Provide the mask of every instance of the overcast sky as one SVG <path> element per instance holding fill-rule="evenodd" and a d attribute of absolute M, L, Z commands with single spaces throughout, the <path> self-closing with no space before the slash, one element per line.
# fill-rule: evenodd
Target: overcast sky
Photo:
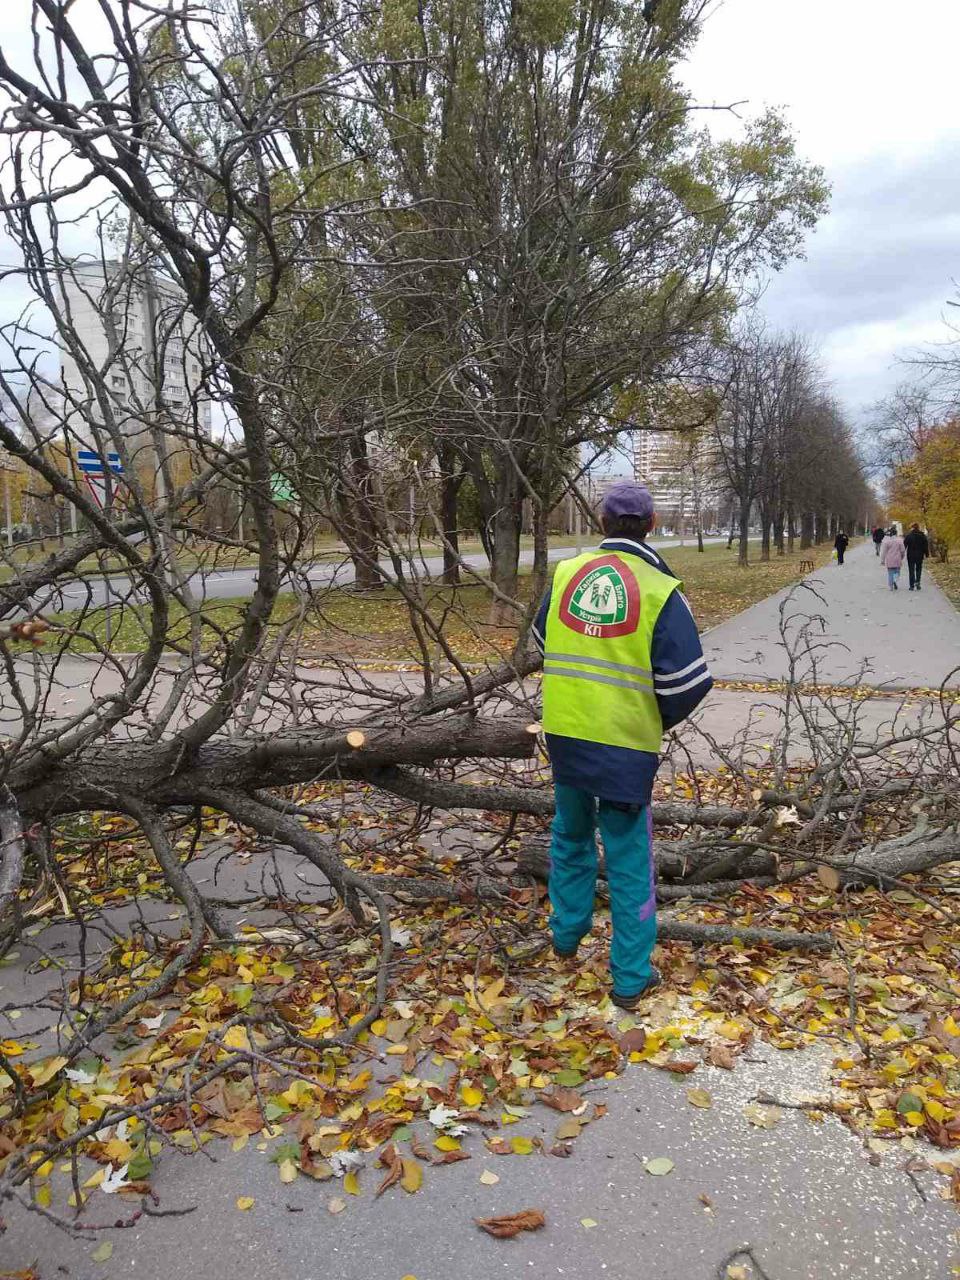
<path fill-rule="evenodd" d="M 802 156 L 823 165 L 833 189 L 831 209 L 809 241 L 806 260 L 791 264 L 772 282 L 761 305 L 774 324 L 803 330 L 818 340 L 836 393 L 854 417 L 908 374 L 896 360 L 924 342 L 945 337 L 944 308 L 960 278 L 960 97 L 958 93 L 957 52 L 960 47 L 960 0 L 722 0 L 713 9 L 685 77 L 701 103 L 746 101 L 741 111 L 752 114 L 767 106 L 784 107 Z M 711 114 L 711 126 L 722 129 L 737 125 Z"/>

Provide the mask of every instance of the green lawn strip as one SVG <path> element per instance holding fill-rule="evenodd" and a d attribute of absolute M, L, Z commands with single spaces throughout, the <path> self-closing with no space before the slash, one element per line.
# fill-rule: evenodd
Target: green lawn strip
<path fill-rule="evenodd" d="M 943 564 L 931 558 L 927 563 L 926 571 L 929 572 L 951 602 L 956 608 L 960 610 L 960 560 L 949 561 Z"/>
<path fill-rule="evenodd" d="M 300 626 L 291 638 L 303 656 L 364 657 L 416 662 L 421 656 L 404 598 L 390 587 L 376 592 L 356 592 L 348 588 L 317 591 Z M 669 565 L 682 579 L 701 628 L 712 626 L 799 579 L 800 559 L 813 559 L 818 566 L 830 561 L 830 549 L 824 546 L 763 562 L 756 558 L 744 569 L 738 565 L 736 549 L 727 550 L 725 544 L 709 544 L 701 554 L 693 546 L 664 548 Z M 458 658 L 469 662 L 490 659 L 511 650 L 514 629 L 487 625 L 490 594 L 482 584 L 466 584 L 456 589 L 432 582 L 421 586 L 423 604 Z M 139 652 L 145 647 L 151 611 L 144 605 L 111 606 L 110 649 L 114 652 Z M 103 607 L 85 612 L 62 613 L 54 619 L 60 627 L 79 630 L 67 643 L 72 652 L 90 652 L 106 646 L 107 620 Z M 221 631 L 229 634 L 239 625 L 246 598 L 206 600 L 202 608 L 202 642 L 205 649 L 215 644 Z M 189 621 L 179 605 L 172 601 L 168 648 L 189 647 Z M 270 626 L 274 631 L 299 612 L 300 602 L 290 593 L 277 598 Z M 521 574 L 519 597 L 526 604 L 533 583 L 528 571 Z M 46 636 L 43 648 L 50 651 L 65 643 L 62 632 Z M 751 545 L 751 555 L 758 557 L 759 548 Z M 435 641 L 430 648 L 436 657 Z"/>

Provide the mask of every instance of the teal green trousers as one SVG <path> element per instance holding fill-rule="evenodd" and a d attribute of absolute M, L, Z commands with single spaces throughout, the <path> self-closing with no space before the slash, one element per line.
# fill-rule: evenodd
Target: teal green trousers
<path fill-rule="evenodd" d="M 559 951 L 573 952 L 592 926 L 598 862 L 596 828 L 602 836 L 611 903 L 613 929 L 610 962 L 614 993 L 627 997 L 640 993 L 651 978 L 651 957 L 656 939 L 656 908 L 650 809 L 647 805 L 638 812 L 627 811 L 577 788 L 559 784 L 555 788 L 556 803 L 550 854 L 549 893 L 552 906 L 551 928 L 554 944 Z"/>

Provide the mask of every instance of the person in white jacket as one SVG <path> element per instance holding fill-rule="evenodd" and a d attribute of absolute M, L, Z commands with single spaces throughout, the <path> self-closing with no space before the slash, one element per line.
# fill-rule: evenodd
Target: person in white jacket
<path fill-rule="evenodd" d="M 906 556 L 906 548 L 903 540 L 897 532 L 895 527 L 891 526 L 880 547 L 880 562 L 887 570 L 889 591 L 898 591 L 898 582 L 903 562 Z"/>

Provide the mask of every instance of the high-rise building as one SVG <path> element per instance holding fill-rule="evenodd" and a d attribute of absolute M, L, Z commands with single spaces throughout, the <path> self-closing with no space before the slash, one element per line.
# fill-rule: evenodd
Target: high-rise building
<path fill-rule="evenodd" d="M 179 430 L 185 442 L 197 433 L 210 435 L 211 403 L 205 391 L 204 371 L 209 359 L 206 342 L 177 284 L 155 271 L 110 261 L 85 264 L 76 261 L 58 275 L 58 290 L 72 337 L 60 340 L 64 427 L 71 447 L 95 447 L 98 426 L 114 449 L 120 440 L 134 455 L 147 447 L 151 423 Z M 90 378 L 89 369 L 99 370 L 99 378 Z"/>
<path fill-rule="evenodd" d="M 676 438 L 670 433 L 638 428 L 633 434 L 633 455 L 635 480 L 648 486 L 655 499 L 659 523 L 671 525 L 679 512 L 683 495 L 682 486 L 679 482 L 676 455 Z"/>
<path fill-rule="evenodd" d="M 649 487 L 655 499 L 658 526 L 681 533 L 695 527 L 698 510 L 702 528 L 719 525 L 723 487 L 719 480 L 716 453 L 709 436 L 702 436 L 686 445 L 683 434 L 637 429 L 633 434 L 634 449 L 633 454 L 635 478 Z"/>

